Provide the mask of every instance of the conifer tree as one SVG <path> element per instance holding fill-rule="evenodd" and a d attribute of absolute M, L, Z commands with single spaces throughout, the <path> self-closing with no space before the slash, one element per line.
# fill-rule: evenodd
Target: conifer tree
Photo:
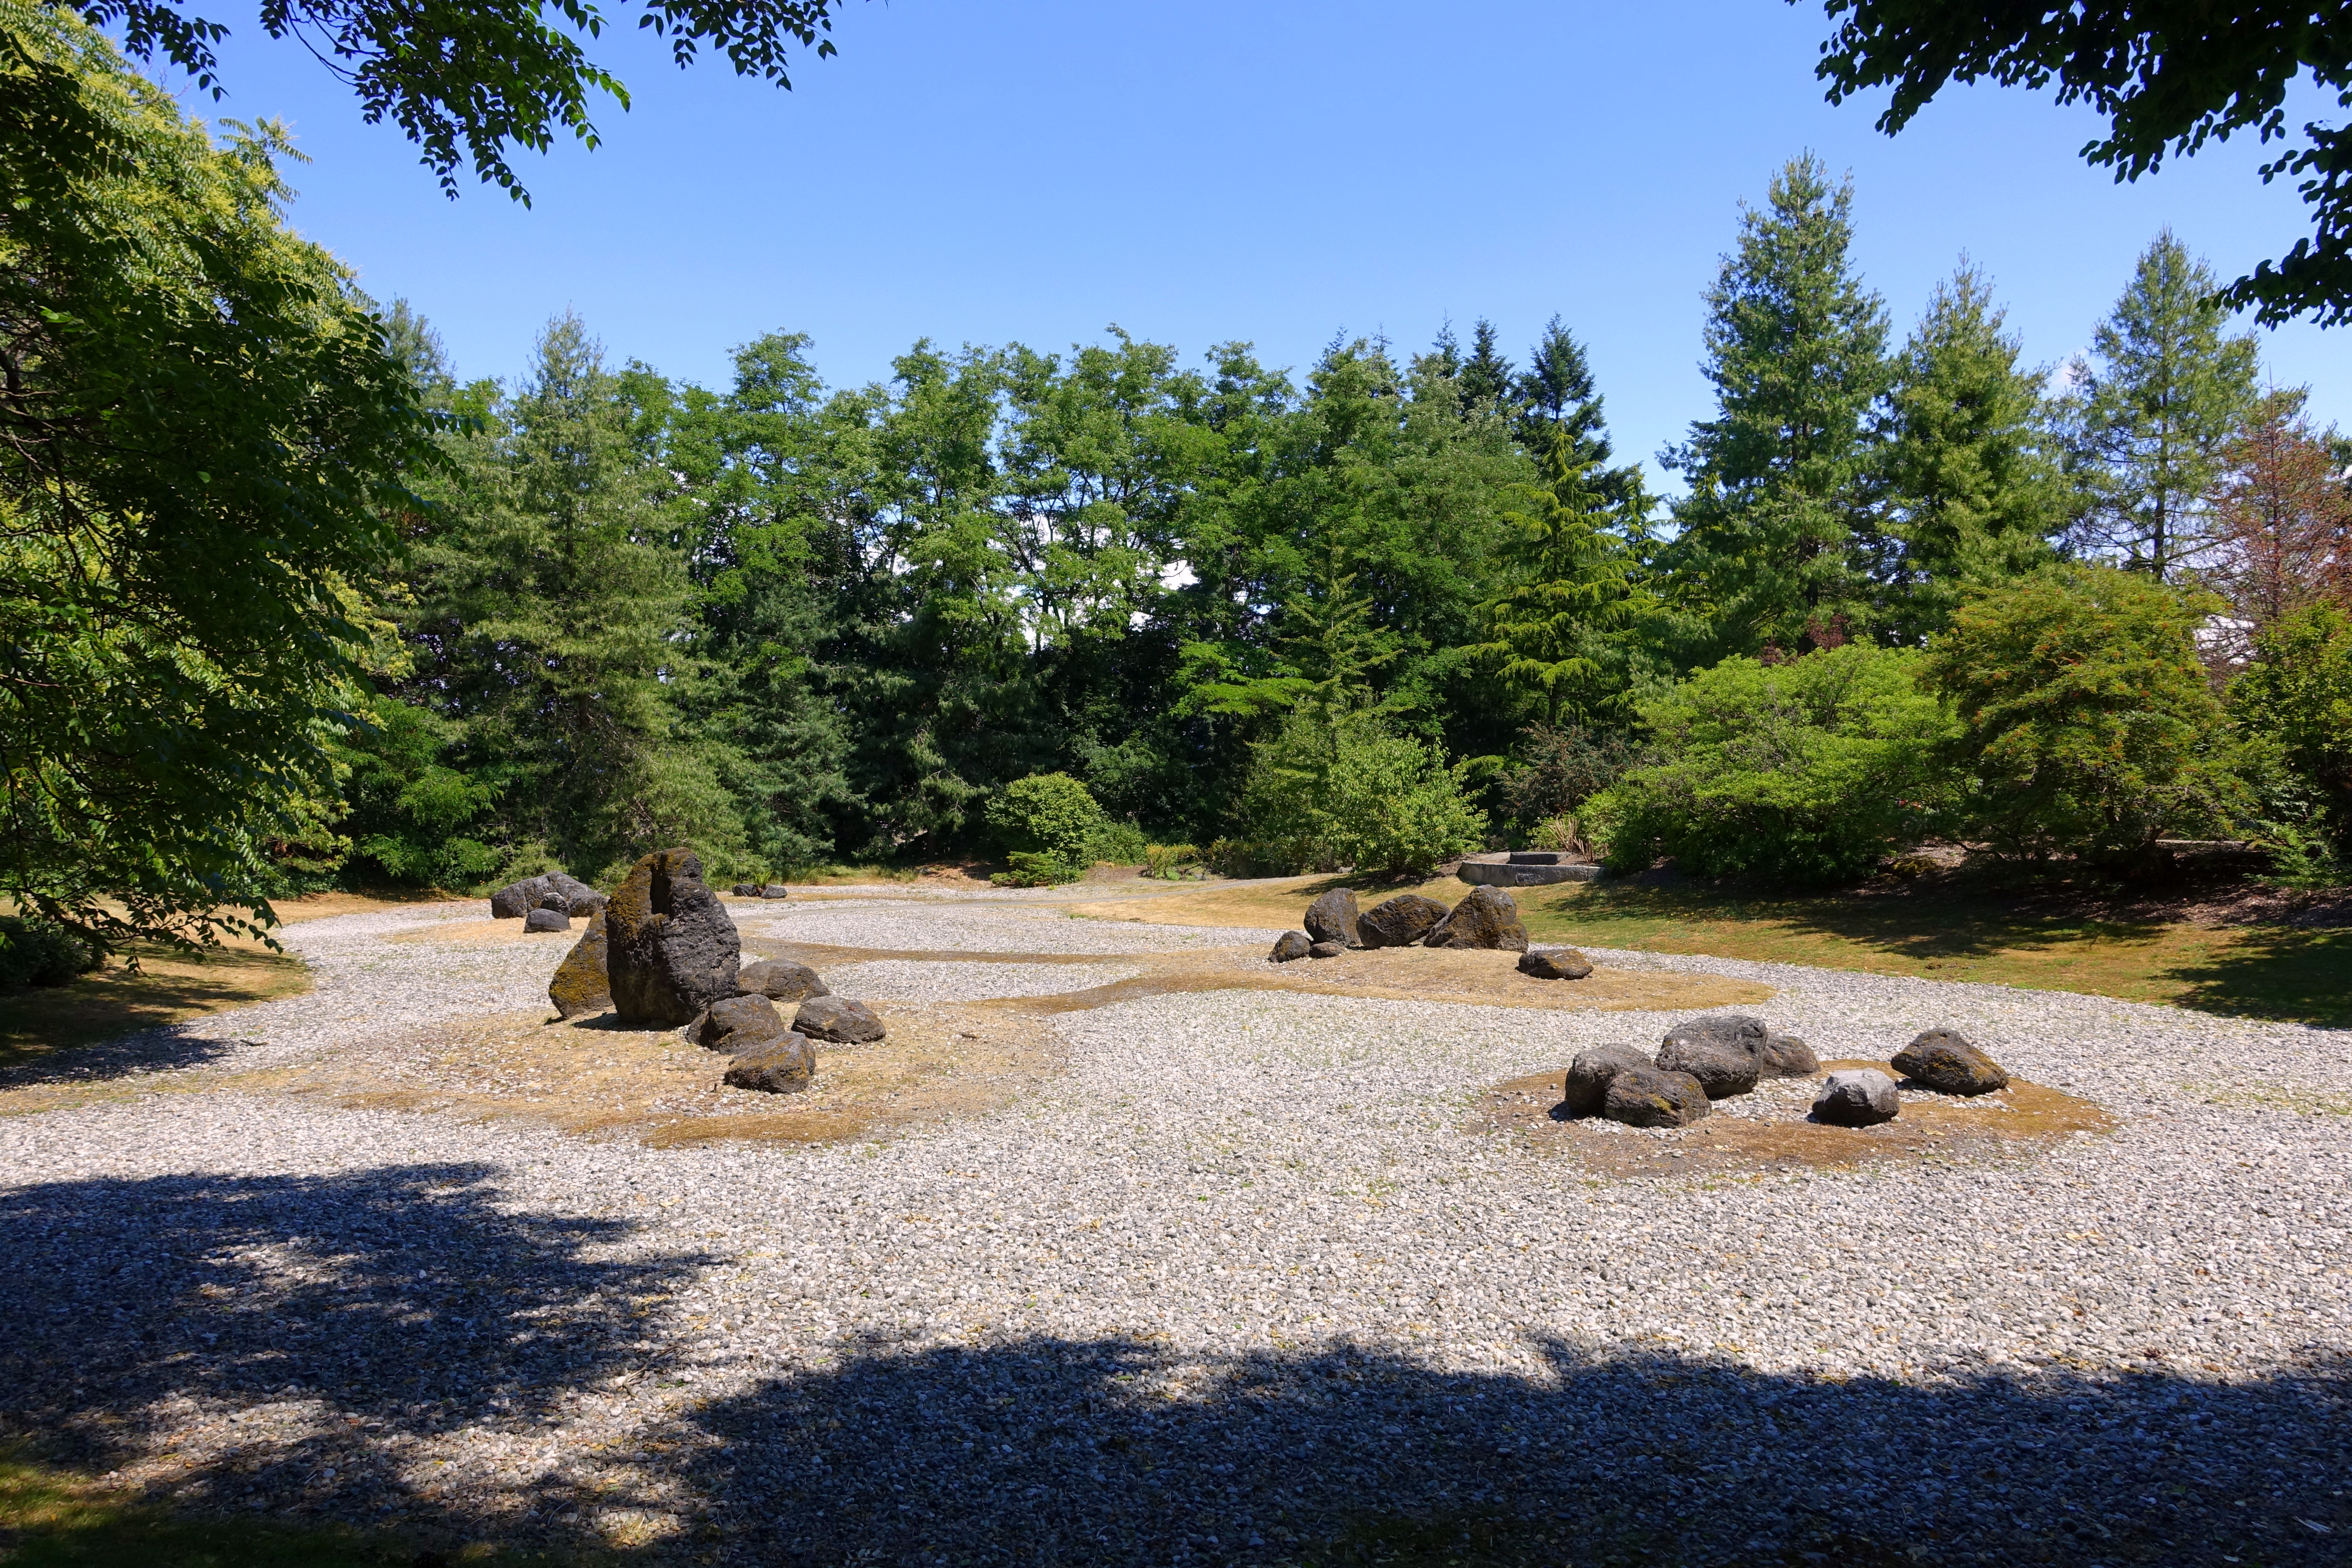
<path fill-rule="evenodd" d="M 1675 509 L 1679 532 L 1668 557 L 1688 607 L 1711 620 L 1717 652 L 1733 653 L 1841 642 L 1868 624 L 1869 592 L 1859 531 L 1864 520 L 1862 483 L 1872 453 L 1867 414 L 1885 384 L 1885 319 L 1879 298 L 1864 288 L 1850 268 L 1852 182 L 1832 184 L 1820 161 L 1809 153 L 1789 163 L 1772 181 L 1763 208 L 1744 208 L 1738 241 L 1709 290 L 1704 371 L 1717 390 L 1718 412 L 1662 458 L 1689 478 L 1692 492 Z"/>
<path fill-rule="evenodd" d="M 2254 401 L 2258 351 L 2252 335 L 2224 336 L 2225 312 L 2214 300 L 2219 280 L 2167 229 L 2142 254 L 2130 284 L 2095 336 L 2092 355 L 2072 366 L 2075 390 L 2068 401 L 2074 461 L 2085 478 L 2092 501 L 2072 541 L 2082 552 L 2167 579 L 2195 560 L 2207 542 L 2205 494 L 2223 467 L 2227 448 Z"/>
<path fill-rule="evenodd" d="M 1883 420 L 1879 483 L 1885 555 L 1886 630 L 1899 640 L 1916 643 L 1943 626 L 1968 589 L 2021 574 L 2052 555 L 2049 538 L 2063 530 L 2071 496 L 2046 415 L 2042 374 L 2019 368 L 2020 342 L 2004 331 L 2004 313 L 1992 303 L 1988 279 L 1965 261 L 1949 280 L 1938 286 L 1917 329 L 1896 357 Z"/>
<path fill-rule="evenodd" d="M 1501 412 L 1514 383 L 1509 359 L 1498 348 L 1499 334 L 1491 321 L 1482 318 L 1475 323 L 1471 353 L 1462 364 L 1458 378 L 1464 413 L 1473 415 Z"/>

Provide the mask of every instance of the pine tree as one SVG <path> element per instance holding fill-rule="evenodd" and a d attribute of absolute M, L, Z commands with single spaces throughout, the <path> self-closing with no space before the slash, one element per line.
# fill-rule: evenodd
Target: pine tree
<path fill-rule="evenodd" d="M 2072 541 L 2080 551 L 2168 579 L 2195 559 L 2207 542 L 2204 495 L 2221 468 L 2225 451 L 2254 401 L 2258 351 L 2252 334 L 2224 337 L 2225 312 L 2214 302 L 2219 280 L 2167 229 L 2141 255 L 2132 281 L 2094 338 L 2093 357 L 2074 363 L 2074 393 L 2068 401 L 2074 461 L 2084 477 L 2093 501 Z"/>
<path fill-rule="evenodd" d="M 1606 431 L 1602 397 L 1597 393 L 1585 351 L 1556 314 L 1530 354 L 1529 368 L 1514 382 L 1514 398 L 1519 408 L 1514 432 L 1524 448 L 1546 462 L 1556 435 L 1564 433 L 1570 443 L 1572 466 L 1606 499 L 1616 503 L 1631 502 L 1643 491 L 1639 466 L 1608 468 L 1612 448 Z"/>
<path fill-rule="evenodd" d="M 1680 531 L 1668 556 L 1689 607 L 1711 619 L 1717 652 L 1833 644 L 1858 631 L 1870 616 L 1867 562 L 1858 533 L 1864 521 L 1862 482 L 1872 454 L 1867 414 L 1885 386 L 1886 323 L 1881 301 L 1851 271 L 1852 182 L 1832 184 L 1820 160 L 1809 153 L 1788 163 L 1771 183 L 1763 209 L 1744 208 L 1739 238 L 1709 291 L 1704 372 L 1718 391 L 1717 416 L 1693 425 L 1690 439 L 1663 459 L 1690 479 L 1691 492 L 1674 512 Z"/>
<path fill-rule="evenodd" d="M 1475 323 L 1471 353 L 1462 365 L 1458 378 L 1464 413 L 1470 415 L 1500 413 L 1514 384 L 1510 361 L 1498 351 L 1499 333 L 1491 321 L 1482 318 Z"/>
<path fill-rule="evenodd" d="M 2003 331 L 2005 314 L 1992 303 L 1987 279 L 1966 262 L 1932 295 L 1925 317 L 1895 360 L 1884 417 L 1879 479 L 1885 547 L 1886 630 L 1900 641 L 1917 642 L 1941 628 L 1968 589 L 2019 575 L 2053 555 L 2048 539 L 2063 529 L 2071 496 L 2046 416 L 2042 374 L 2019 369 L 2020 343 Z"/>

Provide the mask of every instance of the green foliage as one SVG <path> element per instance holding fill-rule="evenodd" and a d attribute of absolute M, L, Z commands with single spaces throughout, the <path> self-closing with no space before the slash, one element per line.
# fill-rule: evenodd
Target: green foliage
<path fill-rule="evenodd" d="M 1197 846 L 1188 843 L 1168 845 L 1147 845 L 1144 858 L 1144 876 L 1162 879 L 1180 879 L 1197 873 L 1204 859 L 1202 852 Z"/>
<path fill-rule="evenodd" d="M 1045 854 L 1069 864 L 1083 865 L 1103 826 L 1103 813 L 1083 783 L 1062 772 L 1030 775 L 1009 784 L 992 796 L 987 809 L 988 820 L 1011 853 Z"/>
<path fill-rule="evenodd" d="M 1148 842 L 1141 829 L 1134 822 L 1104 816 L 1088 840 L 1087 854 L 1089 864 L 1139 865 L 1146 863 Z"/>
<path fill-rule="evenodd" d="M 1940 702 L 1919 689 L 1920 654 L 1850 644 L 1773 665 L 1735 657 L 1639 705 L 1652 740 L 1640 763 L 1588 805 L 1584 826 L 1620 870 L 1641 870 L 1660 856 L 1674 857 L 1685 869 L 1709 875 L 1740 873 L 1804 883 L 1847 881 L 1874 870 L 1886 857 L 1935 831 L 1947 801 L 1934 752 L 1953 728 Z"/>
<path fill-rule="evenodd" d="M 354 729 L 337 748 L 346 772 L 343 796 L 348 812 L 339 826 L 351 841 L 353 859 L 394 883 L 455 889 L 477 887 L 501 868 L 505 856 L 467 831 L 492 808 L 499 790 L 493 779 L 446 764 L 459 727 L 422 708 L 379 696 L 369 704 L 365 725 Z"/>
<path fill-rule="evenodd" d="M 2063 6 L 1954 6 L 1904 0 L 1828 0 L 1827 13 L 1840 21 L 1817 68 L 1833 103 L 1882 86 L 1894 88 L 1878 129 L 1896 133 L 1950 81 L 2053 87 L 2059 103 L 2084 102 L 2109 120 L 2109 134 L 2084 146 L 2084 159 L 2130 180 L 2157 169 L 2168 153 L 2186 155 L 2236 131 L 2258 131 L 2263 141 L 2284 134 L 2283 104 L 2289 86 L 2305 70 L 2343 106 L 2352 106 L 2352 35 L 2305 4 L 2212 6 L 2197 0 L 2097 0 Z M 2326 325 L 2352 320 L 2352 131 L 2310 123 L 2303 128 L 2309 145 L 2284 153 L 2260 170 L 2265 182 L 2284 173 L 2305 175 L 2299 189 L 2314 214 L 2314 233 L 2222 290 L 2230 310 L 2256 306 L 2258 320 L 2273 326 L 2306 312 Z"/>
<path fill-rule="evenodd" d="M 1524 732 L 1516 763 L 1501 780 L 1501 792 L 1510 819 L 1528 831 L 1550 819 L 1575 816 L 1591 798 L 1613 784 L 1633 763 L 1636 749 L 1630 738 L 1622 732 L 1568 727 L 1534 726 Z"/>
<path fill-rule="evenodd" d="M 0 4 L 0 332 L 7 364 L 0 416 L 0 892 L 110 942 L 136 936 L 202 941 L 241 922 L 224 904 L 266 918 L 272 839 L 332 850 L 316 808 L 336 791 L 327 744 L 355 693 L 345 585 L 372 578 L 387 552 L 386 516 L 416 505 L 401 480 L 429 458 L 425 416 L 338 263 L 285 226 L 277 158 L 290 154 L 279 128 L 240 129 L 220 148 L 87 26 L 58 7 Z"/>
<path fill-rule="evenodd" d="M 1328 721 L 1311 714 L 1295 714 L 1276 735 L 1259 746 L 1238 816 L 1244 837 L 1223 851 L 1220 866 L 1280 873 L 1356 866 L 1359 870 L 1393 875 L 1425 873 L 1442 860 L 1478 846 L 1486 819 L 1468 800 L 1461 766 L 1448 767 L 1442 748 L 1395 733 L 1374 714 L 1357 711 Z"/>
<path fill-rule="evenodd" d="M 2272 624 L 2255 637 L 2253 661 L 2233 681 L 2228 693 L 2231 716 L 2267 763 L 2273 784 L 2264 808 L 2273 821 L 2272 836 L 2284 844 L 2294 838 L 2333 839 L 2339 854 L 2352 857 L 2352 616 L 2337 605 L 2322 601 Z"/>
<path fill-rule="evenodd" d="M 78 931 L 51 921 L 0 915 L 0 992 L 18 991 L 30 986 L 59 986 L 97 967 L 100 960 L 99 951 Z"/>
<path fill-rule="evenodd" d="M 2179 593 L 2140 573 L 2077 565 L 1980 593 L 1964 604 L 1928 653 L 1927 684 L 1954 704 L 1962 728 L 1945 749 L 1967 801 L 1967 832 L 2003 857 L 2036 863 L 2066 854 L 2126 873 L 2144 870 L 2158 861 L 2158 836 L 2216 834 L 2247 803 L 2220 708 L 2198 654 L 2194 635 L 2215 602 L 2208 595 Z"/>

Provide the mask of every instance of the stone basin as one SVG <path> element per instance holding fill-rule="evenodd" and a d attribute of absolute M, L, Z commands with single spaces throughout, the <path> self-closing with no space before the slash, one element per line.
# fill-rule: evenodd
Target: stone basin
<path fill-rule="evenodd" d="M 1575 862 L 1556 852 L 1522 852 L 1466 857 L 1456 872 L 1459 879 L 1469 884 L 1505 887 L 1520 887 L 1598 879 L 1603 872 L 1601 865 Z"/>

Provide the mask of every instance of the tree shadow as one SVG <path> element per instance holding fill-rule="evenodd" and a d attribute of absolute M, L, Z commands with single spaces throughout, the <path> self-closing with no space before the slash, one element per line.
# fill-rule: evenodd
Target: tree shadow
<path fill-rule="evenodd" d="M 2171 972 L 2189 985 L 2186 1004 L 2204 1010 L 2257 1017 L 2307 1021 L 2331 1027 L 2352 1026 L 2352 929 L 2265 927 L 2245 933 L 2227 950 Z"/>

